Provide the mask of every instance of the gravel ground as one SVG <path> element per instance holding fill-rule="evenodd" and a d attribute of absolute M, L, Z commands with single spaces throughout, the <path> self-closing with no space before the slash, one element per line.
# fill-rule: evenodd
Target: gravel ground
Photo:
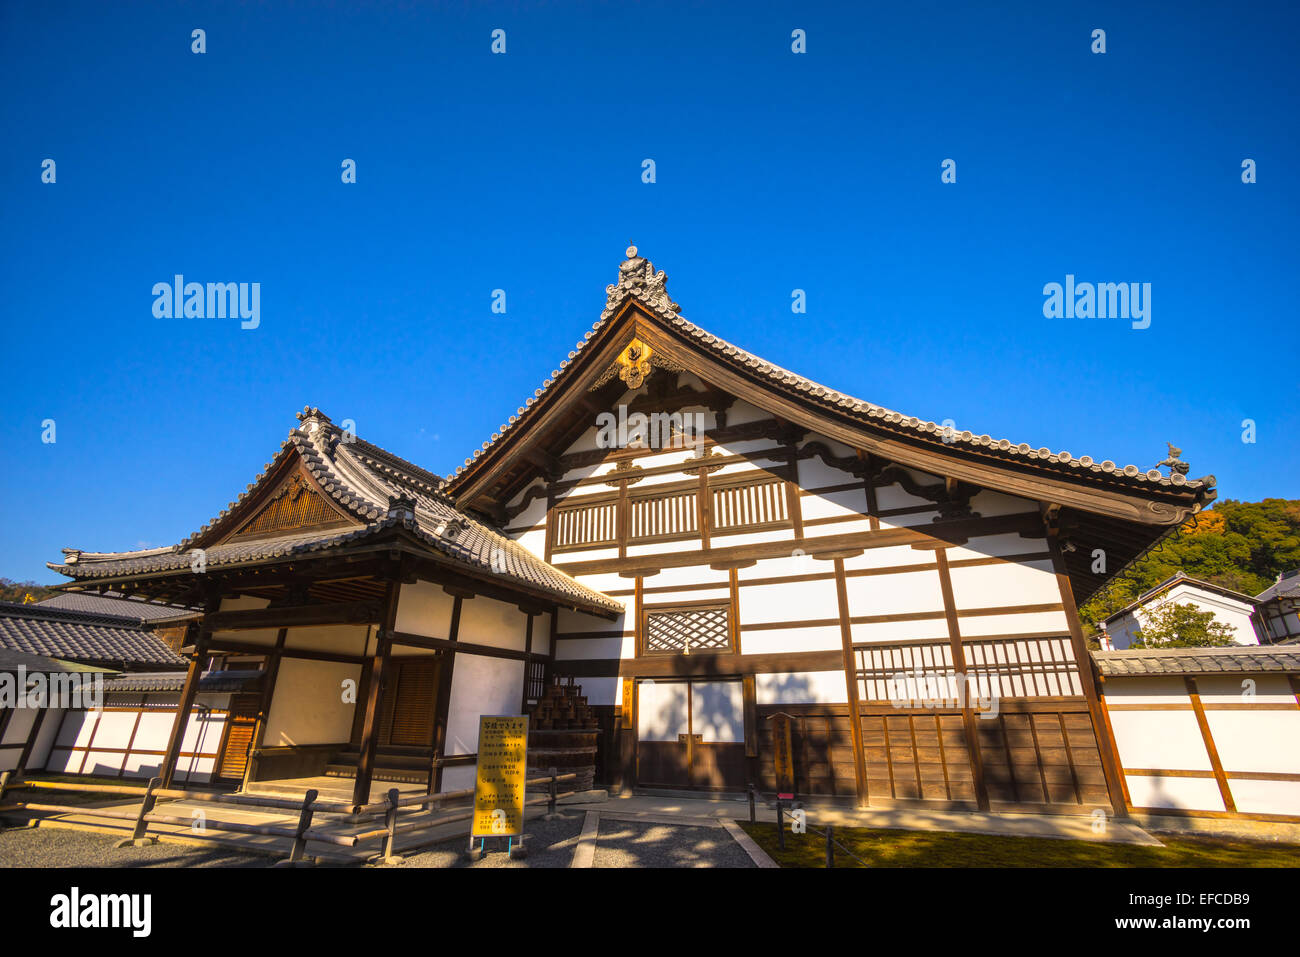
<path fill-rule="evenodd" d="M 539 817 L 528 820 L 525 825 L 525 844 L 528 850 L 527 859 L 511 860 L 506 853 L 506 838 L 488 838 L 488 853 L 481 861 L 471 861 L 465 853 L 468 843 L 467 837 L 456 838 L 406 857 L 400 867 L 445 868 L 484 867 L 527 868 L 566 868 L 570 866 L 574 850 L 582 830 L 585 814 L 583 810 L 561 811 L 555 820 L 546 821 Z"/>
<path fill-rule="evenodd" d="M 653 868 L 686 867 L 755 867 L 754 863 L 725 829 L 694 826 L 674 826 L 601 819 L 593 863 L 596 868 L 612 867 Z"/>
<path fill-rule="evenodd" d="M 268 856 L 242 853 L 225 849 L 165 843 L 136 848 L 115 849 L 113 845 L 120 837 L 89 832 L 47 827 L 35 828 L 7 828 L 0 832 L 0 867 L 27 867 L 40 868 L 63 867 L 115 868 L 132 867 L 266 867 L 275 862 Z"/>

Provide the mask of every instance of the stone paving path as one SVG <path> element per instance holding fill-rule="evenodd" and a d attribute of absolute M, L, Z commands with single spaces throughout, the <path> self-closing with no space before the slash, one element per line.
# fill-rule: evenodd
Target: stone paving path
<path fill-rule="evenodd" d="M 275 859 L 262 854 L 186 844 L 163 843 L 142 847 L 115 848 L 116 836 L 55 827 L 27 828 L 19 827 L 0 830 L 0 867 L 50 868 L 54 867 L 135 868 L 215 867 L 258 868 L 271 866 Z"/>
<path fill-rule="evenodd" d="M 755 867 L 754 861 L 723 827 L 680 826 L 601 818 L 592 863 L 597 868 Z"/>

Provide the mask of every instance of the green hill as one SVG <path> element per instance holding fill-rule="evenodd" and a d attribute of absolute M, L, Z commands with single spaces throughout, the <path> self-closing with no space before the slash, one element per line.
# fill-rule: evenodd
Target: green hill
<path fill-rule="evenodd" d="M 1300 500 L 1270 499 L 1252 503 L 1224 499 L 1196 517 L 1195 523 L 1185 526 L 1116 579 L 1079 610 L 1086 634 L 1095 633 L 1093 624 L 1124 607 L 1147 590 L 1179 572 L 1252 596 L 1274 582 L 1278 574 L 1300 566 Z"/>

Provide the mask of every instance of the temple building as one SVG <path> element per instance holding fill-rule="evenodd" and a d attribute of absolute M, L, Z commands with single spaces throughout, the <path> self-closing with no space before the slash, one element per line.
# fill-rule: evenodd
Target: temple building
<path fill-rule="evenodd" d="M 189 715 L 211 656 L 263 672 L 250 710 L 242 785 L 331 774 L 352 777 L 355 804 L 365 803 L 374 780 L 417 780 L 443 791 L 472 785 L 480 714 L 517 714 L 535 707 L 555 684 L 579 687 L 599 726 L 595 780 L 608 787 L 776 792 L 778 738 L 789 728 L 795 792 L 875 806 L 916 802 L 936 807 L 1123 812 L 1123 782 L 1075 606 L 1215 497 L 1214 479 L 1137 468 L 941 427 L 835 391 L 760 359 L 686 321 L 665 290 L 665 276 L 630 247 L 598 321 L 536 392 L 449 478 L 437 476 L 342 429 L 318 408 L 306 408 L 263 473 L 219 515 L 174 546 L 116 554 L 68 549 L 55 568 L 77 592 L 105 591 L 197 609 L 176 715 Z M 185 728 L 172 725 L 161 776 L 174 776 Z"/>

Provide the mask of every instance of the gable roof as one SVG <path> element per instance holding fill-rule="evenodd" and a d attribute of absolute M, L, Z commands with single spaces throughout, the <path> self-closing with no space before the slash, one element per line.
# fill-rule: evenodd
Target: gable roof
<path fill-rule="evenodd" d="M 684 319 L 666 291 L 666 276 L 630 246 L 616 282 L 606 287 L 606 304 L 599 320 L 527 401 L 448 480 L 447 491 L 461 508 L 499 509 L 544 470 L 545 456 L 562 452 L 573 423 L 595 411 L 599 403 L 591 394 L 605 384 L 627 345 L 638 339 L 674 367 L 688 369 L 703 381 L 759 407 L 791 425 L 818 433 L 886 461 L 1060 507 L 1063 528 L 1078 527 L 1080 541 L 1104 545 L 1112 559 L 1105 573 L 1091 571 L 1091 548 L 1066 555 L 1066 564 L 1080 602 L 1216 496 L 1214 476 L 1188 480 L 1185 464 L 1173 456 L 1170 474 L 1049 449 L 965 431 L 948 432 L 940 425 L 896 412 L 827 387 L 764 360 Z"/>
<path fill-rule="evenodd" d="M 138 577 L 188 574 L 199 551 L 206 569 L 238 567 L 322 554 L 331 550 L 397 538 L 464 570 L 509 581 L 515 587 L 561 604 L 619 614 L 623 604 L 575 581 L 496 530 L 457 509 L 444 493 L 444 480 L 338 427 L 321 410 L 307 406 L 298 416 L 299 423 L 252 484 L 213 519 L 175 545 L 129 552 L 95 553 L 67 548 L 64 563 L 49 563 L 50 568 L 79 582 L 123 581 Z M 323 498 L 339 521 L 248 536 L 244 530 L 271 496 L 299 469 L 306 474 L 310 494 Z"/>
<path fill-rule="evenodd" d="M 189 662 L 171 650 L 162 640 L 143 628 L 138 620 L 126 617 L 101 615 L 0 601 L 0 647 L 27 654 L 124 670 L 136 670 L 142 667 L 184 668 Z"/>
<path fill-rule="evenodd" d="M 988 460 L 1030 467 L 1072 482 L 1091 483 L 1108 488 L 1144 491 L 1179 491 L 1204 505 L 1213 500 L 1214 476 L 1190 479 L 1177 470 L 1166 476 L 1157 468 L 1144 469 L 1059 451 L 963 431 L 947 433 L 941 425 L 899 413 L 837 391 L 775 365 L 696 326 L 679 315 L 679 307 L 666 296 L 666 274 L 641 257 L 634 246 L 628 249 L 629 259 L 620 264 L 620 281 L 607 287 L 607 302 L 600 319 L 526 402 L 447 481 L 453 494 L 468 489 L 500 447 L 539 418 L 549 399 L 579 375 L 581 353 L 589 354 L 602 344 L 634 305 L 644 318 L 656 319 L 660 328 L 690 342 L 731 368 L 767 385 L 775 393 L 795 397 L 853 420 L 870 432 L 895 435 L 948 453 L 968 453 Z M 1150 516 L 1158 524 L 1178 524 L 1174 517 L 1157 510 Z M 631 341 L 631 332 L 622 339 Z"/>
<path fill-rule="evenodd" d="M 1253 606 L 1258 605 L 1258 599 L 1206 581 L 1195 579 L 1179 573 L 1154 586 L 1124 607 L 1104 619 L 1103 624 L 1107 625 L 1123 616 L 1144 605 L 1157 596 L 1179 584 L 1185 583 L 1204 591 Z"/>

